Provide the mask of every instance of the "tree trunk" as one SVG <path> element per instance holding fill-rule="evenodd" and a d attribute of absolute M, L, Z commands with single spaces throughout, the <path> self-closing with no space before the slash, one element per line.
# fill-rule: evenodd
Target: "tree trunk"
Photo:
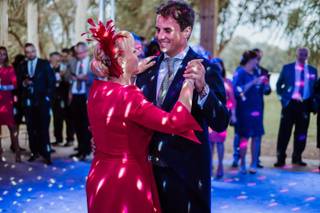
<path fill-rule="evenodd" d="M 82 33 L 86 32 L 87 16 L 86 17 L 88 7 L 89 5 L 89 0 L 76 0 L 75 2 L 77 6 L 76 10 L 75 23 L 75 41 L 77 42 L 81 41 L 85 41 L 85 37 L 81 36 Z"/>
<path fill-rule="evenodd" d="M 41 53 L 39 47 L 38 25 L 38 5 L 35 1 L 31 0 L 28 0 L 27 7 L 27 41 L 34 44 L 37 50 L 39 55 L 41 55 Z"/>
<path fill-rule="evenodd" d="M 8 4 L 7 0 L 0 0 L 0 46 L 7 46 L 8 42 Z"/>
<path fill-rule="evenodd" d="M 214 57 L 215 56 L 216 56 L 217 51 L 216 44 L 217 37 L 218 15 L 218 9 L 219 5 L 218 4 L 218 0 L 200 0 L 200 22 L 201 26 L 200 41 L 201 46 L 212 53 Z"/>

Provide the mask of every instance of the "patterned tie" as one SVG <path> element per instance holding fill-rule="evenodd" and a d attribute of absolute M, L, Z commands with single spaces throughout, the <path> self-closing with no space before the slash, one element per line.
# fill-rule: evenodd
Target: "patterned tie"
<path fill-rule="evenodd" d="M 174 64 L 176 60 L 175 58 L 167 58 L 166 57 L 165 62 L 167 66 L 167 71 L 166 75 L 165 75 L 160 87 L 157 99 L 157 104 L 158 106 L 162 106 L 164 100 L 167 94 L 169 88 L 171 84 L 174 77 Z"/>
<path fill-rule="evenodd" d="M 299 88 L 299 92 L 301 99 L 302 100 L 303 100 L 304 94 L 304 82 L 305 84 L 304 79 L 304 70 L 303 68 L 300 72 L 300 81 Z"/>
<path fill-rule="evenodd" d="M 30 77 L 33 77 L 34 73 L 33 65 L 33 61 L 31 60 L 29 61 L 30 65 L 30 69 L 29 73 Z"/>
<path fill-rule="evenodd" d="M 79 93 L 81 90 L 81 88 L 82 84 L 81 86 L 82 81 L 81 80 L 77 80 L 76 84 L 76 88 Z M 83 63 L 81 59 L 78 71 L 78 74 L 76 75 L 79 75 L 83 73 Z"/>

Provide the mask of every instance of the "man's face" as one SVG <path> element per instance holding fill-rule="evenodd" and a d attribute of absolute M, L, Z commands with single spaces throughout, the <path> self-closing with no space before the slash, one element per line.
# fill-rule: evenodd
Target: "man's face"
<path fill-rule="evenodd" d="M 29 46 L 25 48 L 25 54 L 28 60 L 32 60 L 36 58 L 37 57 L 37 53 L 35 47 L 33 46 Z"/>
<path fill-rule="evenodd" d="M 54 67 L 57 67 L 60 63 L 61 59 L 60 55 L 52 55 L 49 60 L 51 65 Z"/>
<path fill-rule="evenodd" d="M 76 50 L 76 55 L 77 59 L 81 60 L 87 57 L 88 55 L 88 49 L 87 47 L 83 45 L 80 45 L 76 47 L 75 52 Z"/>
<path fill-rule="evenodd" d="M 304 63 L 302 64 L 306 63 L 306 61 L 308 58 L 308 50 L 306 49 L 299 49 L 297 52 L 297 61 L 300 63 Z"/>
<path fill-rule="evenodd" d="M 187 29 L 187 28 L 183 31 L 181 31 L 181 29 L 179 25 L 176 20 L 169 16 L 170 17 L 164 17 L 160 15 L 158 15 L 156 19 L 156 32 L 155 36 L 159 44 L 161 51 L 168 54 L 168 55 L 172 57 L 176 55 L 185 49 L 187 45 L 187 41 L 189 36 L 191 32 L 191 28 Z"/>
<path fill-rule="evenodd" d="M 66 62 L 68 61 L 70 57 L 68 53 L 66 52 L 62 52 L 61 55 L 61 61 Z"/>

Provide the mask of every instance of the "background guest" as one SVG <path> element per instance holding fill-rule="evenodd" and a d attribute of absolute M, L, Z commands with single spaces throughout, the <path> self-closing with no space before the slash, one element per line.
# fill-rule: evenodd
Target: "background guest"
<path fill-rule="evenodd" d="M 277 93 L 280 97 L 282 106 L 281 116 L 277 144 L 277 162 L 273 165 L 276 167 L 281 167 L 285 165 L 286 151 L 290 138 L 293 127 L 295 125 L 294 140 L 294 147 L 292 157 L 292 163 L 301 166 L 306 166 L 307 164 L 302 161 L 302 154 L 305 148 L 310 117 L 310 101 L 313 95 L 313 91 L 314 85 L 317 79 L 317 68 L 307 64 L 307 61 L 309 54 L 308 48 L 298 48 L 296 52 L 296 61 L 292 63 L 283 66 L 281 73 L 277 82 Z"/>
<path fill-rule="evenodd" d="M 256 172 L 261 141 L 261 137 L 264 133 L 263 122 L 263 93 L 264 87 L 267 83 L 267 76 L 257 76 L 254 71 L 258 62 L 258 55 L 253 51 L 247 51 L 243 53 L 238 69 L 235 73 L 233 84 L 237 103 L 236 112 L 237 121 L 235 126 L 236 134 L 238 134 L 240 138 L 240 156 L 241 164 L 240 173 L 246 173 L 246 155 L 248 140 L 252 138 L 252 144 L 251 148 L 252 158 L 251 164 L 249 172 L 254 174 Z"/>
<path fill-rule="evenodd" d="M 49 133 L 50 115 L 50 101 L 54 92 L 55 82 L 55 77 L 48 61 L 37 57 L 37 52 L 35 46 L 31 43 L 26 43 L 24 49 L 27 60 L 21 67 L 21 79 L 19 79 L 19 85 L 22 90 L 22 99 L 25 112 L 30 149 L 32 154 L 28 161 L 31 162 L 35 161 L 40 155 L 44 158 L 44 162 L 49 165 L 52 164 L 50 152 L 51 150 Z"/>
<path fill-rule="evenodd" d="M 16 162 L 21 162 L 20 149 L 18 141 L 18 135 L 13 113 L 13 98 L 12 91 L 16 88 L 17 82 L 15 73 L 13 67 L 9 65 L 9 61 L 7 49 L 3 46 L 0 46 L 0 104 L 0 134 L 1 132 L 1 125 L 6 125 L 9 129 L 11 141 L 11 145 L 15 151 L 15 158 Z M 0 162 L 2 159 L 2 151 L 3 153 L 1 142 L 1 137 L 0 140 Z"/>
<path fill-rule="evenodd" d="M 212 153 L 214 153 L 214 148 L 216 145 L 217 149 L 218 161 L 218 165 L 216 173 L 216 178 L 220 178 L 223 177 L 224 173 L 223 165 L 224 151 L 224 143 L 226 139 L 227 134 L 227 130 L 223 131 L 224 132 L 219 133 L 210 129 L 211 130 L 209 134 L 209 139 L 213 144 L 212 148 Z M 228 79 L 226 77 L 226 72 L 225 67 L 223 61 L 219 58 L 215 58 L 213 62 L 217 64 L 220 68 L 222 76 L 224 81 L 224 85 L 226 93 L 226 99 L 227 105 L 226 103 L 227 108 L 231 111 L 231 120 L 234 124 L 236 121 L 236 113 L 235 115 L 236 101 L 234 95 L 232 82 Z"/>
<path fill-rule="evenodd" d="M 86 106 L 88 92 L 94 78 L 92 73 L 90 70 L 90 59 L 88 53 L 88 49 L 87 44 L 83 42 L 78 42 L 75 47 L 76 58 L 70 61 L 70 65 L 68 70 L 66 74 L 71 81 L 70 95 L 69 100 L 72 118 L 78 143 L 78 152 L 74 154 L 70 155 L 70 157 L 76 157 L 81 160 L 85 160 L 87 156 L 91 153 L 91 148 L 90 144 L 91 134 L 88 128 L 89 124 L 87 114 L 87 104 Z"/>

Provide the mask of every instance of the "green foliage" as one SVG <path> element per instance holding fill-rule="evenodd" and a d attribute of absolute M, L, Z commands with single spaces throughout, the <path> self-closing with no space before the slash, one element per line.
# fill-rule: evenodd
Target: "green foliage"
<path fill-rule="evenodd" d="M 273 46 L 263 43 L 258 43 L 254 44 L 249 42 L 246 38 L 240 37 L 235 37 L 225 48 L 221 54 L 221 58 L 224 59 L 225 65 L 227 72 L 231 73 L 239 66 L 240 58 L 244 51 L 255 48 L 258 48 L 262 50 L 264 54 L 263 58 L 261 62 L 262 66 L 266 68 L 271 72 L 280 72 L 283 65 L 292 61 L 296 58 L 287 54 L 285 50 L 280 49 L 277 47 Z"/>

